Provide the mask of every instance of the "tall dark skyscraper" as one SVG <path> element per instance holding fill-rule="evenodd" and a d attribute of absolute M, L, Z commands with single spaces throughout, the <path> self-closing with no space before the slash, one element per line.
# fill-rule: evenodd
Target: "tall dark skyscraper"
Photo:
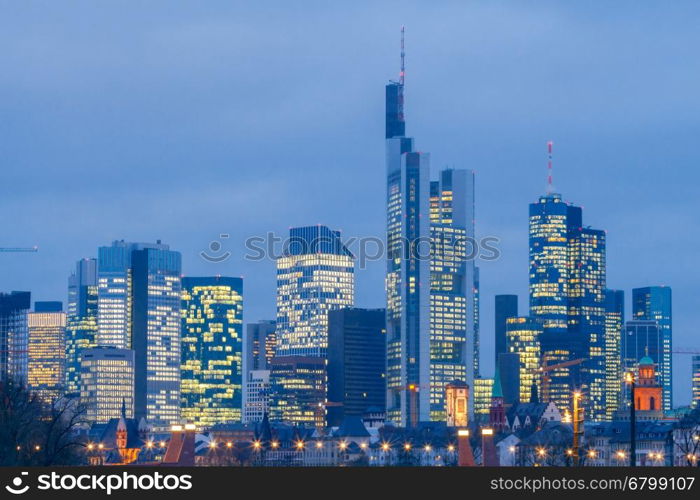
<path fill-rule="evenodd" d="M 269 411 L 270 370 L 271 362 L 275 355 L 277 341 L 276 330 L 276 320 L 262 320 L 247 325 L 243 345 L 243 392 L 244 396 L 243 407 L 243 423 L 260 422 Z"/>
<path fill-rule="evenodd" d="M 200 427 L 208 428 L 216 424 L 241 420 L 242 401 L 243 281 L 240 277 L 182 277 L 181 392 L 181 414 L 183 419 Z"/>
<path fill-rule="evenodd" d="M 498 363 L 499 354 L 508 352 L 507 343 L 506 326 L 508 318 L 518 316 L 518 295 L 495 295 L 495 323 L 494 327 L 495 335 L 495 352 L 496 362 Z"/>
<path fill-rule="evenodd" d="M 661 337 L 661 351 L 658 359 L 653 358 L 656 363 L 660 382 L 663 387 L 663 409 L 667 412 L 673 408 L 672 359 L 672 292 L 670 287 L 664 286 L 650 286 L 652 287 L 637 288 L 632 290 L 632 315 L 634 320 L 643 320 L 656 321 L 659 325 Z"/>
<path fill-rule="evenodd" d="M 578 360 L 583 362 L 551 371 L 550 398 L 562 411 L 571 407 L 571 396 L 574 390 L 582 390 L 591 420 L 605 419 L 605 374 L 604 355 L 605 311 L 604 304 L 606 281 L 605 252 L 605 232 L 582 226 L 582 208 L 563 202 L 560 194 L 555 193 L 551 184 L 551 142 L 549 146 L 550 183 L 547 193 L 529 207 L 530 265 L 530 317 L 542 324 L 543 332 L 541 338 L 542 362 L 551 365 Z"/>
<path fill-rule="evenodd" d="M 624 303 L 624 291 L 607 289 L 605 293 L 605 368 L 606 372 L 605 395 L 606 419 L 612 420 L 621 403 L 621 387 L 623 376 L 621 361 L 621 352 L 622 332 L 625 324 Z"/>
<path fill-rule="evenodd" d="M 328 404 L 327 420 L 330 426 L 339 426 L 345 416 L 362 416 L 368 408 L 374 407 L 384 411 L 386 399 L 386 385 L 385 372 L 386 364 L 385 309 L 368 309 L 346 308 L 329 312 L 328 378 Z"/>
<path fill-rule="evenodd" d="M 12 380 L 25 384 L 27 380 L 28 360 L 27 352 L 28 348 L 28 313 L 31 306 L 31 296 L 29 292 L 14 291 L 10 293 L 0 293 L 0 382 Z"/>
<path fill-rule="evenodd" d="M 640 359 L 647 357 L 651 359 L 657 368 L 662 365 L 664 350 L 664 333 L 657 321 L 651 320 L 630 320 L 625 323 L 621 346 L 621 354 L 622 368 L 623 372 L 636 372 Z M 663 390 L 663 398 L 666 399 L 665 388 L 661 383 Z"/>
<path fill-rule="evenodd" d="M 66 335 L 66 362 L 65 379 L 66 393 L 75 394 L 80 391 L 80 369 L 83 350 L 96 347 L 98 294 L 97 289 L 97 260 L 93 258 L 86 258 L 78 261 L 74 272 L 70 275 L 68 285 L 68 293 Z"/>

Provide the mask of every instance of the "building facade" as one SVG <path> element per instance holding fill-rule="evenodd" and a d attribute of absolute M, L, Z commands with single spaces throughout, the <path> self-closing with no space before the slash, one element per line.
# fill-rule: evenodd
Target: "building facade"
<path fill-rule="evenodd" d="M 612 420 L 621 403 L 621 394 L 620 389 L 623 378 L 621 349 L 622 333 L 625 324 L 624 305 L 624 291 L 607 289 L 605 293 L 605 369 L 606 373 L 605 394 L 605 420 Z"/>
<path fill-rule="evenodd" d="M 93 348 L 84 350 L 81 358 L 80 397 L 86 406 L 86 419 L 92 423 L 106 423 L 122 414 L 123 409 L 128 418 L 132 418 L 134 414 L 134 351 L 109 346 Z"/>
<path fill-rule="evenodd" d="M 65 359 L 66 317 L 61 302 L 36 302 L 34 312 L 28 313 L 28 388 L 44 402 L 51 403 L 63 396 L 65 389 Z"/>
<path fill-rule="evenodd" d="M 327 352 L 328 332 L 328 311 L 354 305 L 354 257 L 341 241 L 339 232 L 331 230 L 324 225 L 291 228 L 288 243 L 285 247 L 284 255 L 277 260 L 277 318 L 276 325 L 277 341 L 276 356 L 314 356 L 324 358 Z"/>
<path fill-rule="evenodd" d="M 495 362 L 498 364 L 499 354 L 508 352 L 507 331 L 506 325 L 508 318 L 518 317 L 518 295 L 506 294 L 508 295 L 495 295 L 495 309 L 494 307 L 495 320 L 494 328 L 495 334 Z"/>
<path fill-rule="evenodd" d="M 264 413 L 268 412 L 270 389 L 269 381 L 270 371 L 270 364 L 275 354 L 277 341 L 276 330 L 276 322 L 272 320 L 262 320 L 247 325 L 243 344 L 243 423 L 260 422 Z"/>
<path fill-rule="evenodd" d="M 242 420 L 242 367 L 243 281 L 240 277 L 182 277 L 181 390 L 181 416 L 187 423 L 193 423 L 199 428 L 209 428 L 215 424 Z"/>
<path fill-rule="evenodd" d="M 469 385 L 478 374 L 478 338 L 476 334 L 478 321 L 478 300 L 474 248 L 474 175 L 472 171 L 447 169 L 440 172 L 439 180 L 430 183 L 430 233 L 431 237 L 430 272 L 430 420 L 444 421 L 446 417 L 445 386 L 454 380 L 465 380 Z"/>
<path fill-rule="evenodd" d="M 606 285 L 605 232 L 583 226 L 582 208 L 564 202 L 560 194 L 554 193 L 550 184 L 549 191 L 529 207 L 530 286 L 530 317 L 542 324 L 543 332 L 541 338 L 542 361 L 548 365 L 567 364 L 550 372 L 550 399 L 560 408 L 570 408 L 573 390 L 582 390 L 587 396 L 584 401 L 593 420 L 605 418 L 605 291 Z"/>
<path fill-rule="evenodd" d="M 97 260 L 93 258 L 86 258 L 78 261 L 75 270 L 70 276 L 68 282 L 68 299 L 67 308 L 65 352 L 66 356 L 65 384 L 66 392 L 73 395 L 80 391 L 80 369 L 83 350 L 96 347 L 98 297 L 97 286 Z"/>
<path fill-rule="evenodd" d="M 621 369 L 623 373 L 636 372 L 639 360 L 646 356 L 650 357 L 658 366 L 662 366 L 659 360 L 663 357 L 663 335 L 656 321 L 636 320 L 632 320 L 625 323 L 624 332 L 621 343 Z"/>
<path fill-rule="evenodd" d="M 694 409 L 700 407 L 700 355 L 693 355 L 692 360 L 692 378 L 691 382 L 692 386 L 692 405 Z"/>
<path fill-rule="evenodd" d="M 180 340 L 181 318 L 181 255 L 159 241 L 154 244 L 116 241 L 110 246 L 100 247 L 98 253 L 98 322 L 97 345 L 134 350 L 134 409 L 136 418 L 145 418 L 156 431 L 166 429 L 180 420 L 180 365 L 181 351 Z"/>
<path fill-rule="evenodd" d="M 518 402 L 529 402 L 534 388 L 540 394 L 541 388 L 539 370 L 542 363 L 541 354 L 541 337 L 543 332 L 542 325 L 530 317 L 513 317 L 507 319 L 506 324 L 507 346 L 508 352 L 518 356 L 518 377 L 519 385 Z"/>
<path fill-rule="evenodd" d="M 31 297 L 30 292 L 14 291 L 10 293 L 0 293 L 0 382 L 11 380 L 23 384 L 27 383 L 28 358 L 27 354 L 28 340 L 28 313 L 31 306 Z"/>
<path fill-rule="evenodd" d="M 374 408 L 385 412 L 386 392 L 385 370 L 386 366 L 385 309 L 376 309 L 345 308 L 329 312 L 328 357 L 328 386 L 327 421 L 330 426 L 339 426 L 347 415 L 360 417 L 365 414 L 368 408 Z"/>
<path fill-rule="evenodd" d="M 657 321 L 660 331 L 660 349 L 658 358 L 653 358 L 658 365 L 658 373 L 660 381 L 664 388 L 664 411 L 669 412 L 673 409 L 672 358 L 672 291 L 670 287 L 664 286 L 650 286 L 652 287 L 636 288 L 632 290 L 632 316 L 634 320 Z"/>
<path fill-rule="evenodd" d="M 325 359 L 319 357 L 299 356 L 274 357 L 271 363 L 270 376 L 270 421 L 314 425 L 321 427 L 325 426 L 325 409 L 323 405 L 325 401 L 327 376 Z"/>
<path fill-rule="evenodd" d="M 270 383 L 270 369 L 264 370 L 251 370 L 247 372 L 244 387 L 244 401 L 242 421 L 244 424 L 262 422 L 265 415 L 269 413 L 271 388 Z"/>

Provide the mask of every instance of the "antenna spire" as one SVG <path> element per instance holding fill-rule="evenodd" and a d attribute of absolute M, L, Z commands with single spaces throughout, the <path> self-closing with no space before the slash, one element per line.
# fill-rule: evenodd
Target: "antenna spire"
<path fill-rule="evenodd" d="M 552 179 L 553 169 L 552 160 L 553 142 L 548 140 L 547 144 L 548 156 L 548 162 L 547 169 L 548 167 L 547 188 L 547 194 L 553 193 L 553 177 Z"/>
<path fill-rule="evenodd" d="M 401 51 L 400 55 L 401 59 L 401 63 L 399 83 L 403 86 L 405 77 L 405 49 L 404 40 L 405 26 L 402 25 L 401 30 Z"/>

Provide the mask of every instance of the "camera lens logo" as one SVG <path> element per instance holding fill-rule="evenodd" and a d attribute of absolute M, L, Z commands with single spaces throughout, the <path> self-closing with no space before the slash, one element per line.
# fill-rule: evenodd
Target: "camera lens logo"
<path fill-rule="evenodd" d="M 12 482 L 12 486 L 8 485 L 5 486 L 6 490 L 11 493 L 18 495 L 23 494 L 29 490 L 29 485 L 22 486 L 23 481 L 22 476 L 27 476 L 29 472 L 21 472 L 21 476 L 20 476 L 13 478 Z"/>
<path fill-rule="evenodd" d="M 226 260 L 231 256 L 231 252 L 225 251 L 220 255 L 212 255 L 205 251 L 201 251 L 200 255 L 205 261 L 216 263 L 220 263 Z M 215 254 L 222 250 L 222 245 L 221 241 L 216 240 L 209 243 L 209 250 Z M 221 239 L 228 239 L 230 234 L 220 234 L 219 237 Z"/>

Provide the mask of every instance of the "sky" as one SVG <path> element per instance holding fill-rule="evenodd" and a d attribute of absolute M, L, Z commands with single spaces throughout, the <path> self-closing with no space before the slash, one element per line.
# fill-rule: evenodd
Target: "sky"
<path fill-rule="evenodd" d="M 78 258 L 96 256 L 97 247 L 118 239 L 165 242 L 183 253 L 183 274 L 244 276 L 245 323 L 275 316 L 275 261 L 246 261 L 245 238 L 273 233 L 283 237 L 291 226 L 325 224 L 350 237 L 383 236 L 385 230 L 384 85 L 399 74 L 399 27 L 406 25 L 406 128 L 420 150 L 430 152 L 433 171 L 449 166 L 476 170 L 477 235 L 499 237 L 501 257 L 495 262 L 481 262 L 482 376 L 493 376 L 493 296 L 502 293 L 519 293 L 522 314 L 526 314 L 528 261 L 527 208 L 546 188 L 546 141 L 554 140 L 554 184 L 567 200 L 584 207 L 584 224 L 607 230 L 608 288 L 625 289 L 629 319 L 631 288 L 660 284 L 673 287 L 674 347 L 700 350 L 696 318 L 700 305 L 697 264 L 700 103 L 698 60 L 700 5 L 696 2 L 597 1 L 371 2 L 178 2 L 0 1 L 0 247 L 39 245 L 38 253 L 0 253 L 0 290 L 31 290 L 35 300 L 66 300 L 67 278 Z M 356 273 L 356 306 L 384 306 L 383 260 Z M 688 404 L 690 397 L 690 356 L 677 354 L 674 358 L 674 404 Z M 232 257 L 217 265 L 200 258 L 214 240 Z"/>

